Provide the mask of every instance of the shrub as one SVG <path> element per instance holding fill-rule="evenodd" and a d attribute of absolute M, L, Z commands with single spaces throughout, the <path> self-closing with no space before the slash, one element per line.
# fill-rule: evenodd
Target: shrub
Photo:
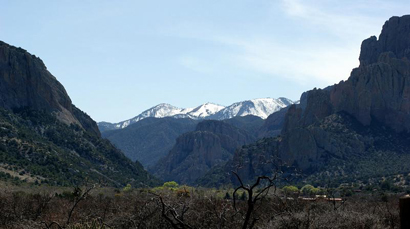
<path fill-rule="evenodd" d="M 284 186 L 282 189 L 283 192 L 287 195 L 297 193 L 299 192 L 299 189 L 295 186 Z"/>

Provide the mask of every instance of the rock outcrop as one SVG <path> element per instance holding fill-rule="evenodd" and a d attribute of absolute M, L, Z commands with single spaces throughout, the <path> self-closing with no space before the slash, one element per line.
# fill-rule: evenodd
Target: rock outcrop
<path fill-rule="evenodd" d="M 379 40 L 374 37 L 369 38 L 362 43 L 360 58 L 360 66 L 352 71 L 351 75 L 348 80 L 341 82 L 326 90 L 315 89 L 307 93 L 307 102 L 304 107 L 293 105 L 295 107 L 289 110 L 287 116 L 283 133 L 289 132 L 291 129 L 301 127 L 307 126 L 335 112 L 345 112 L 355 117 L 358 121 L 364 125 L 369 125 L 374 119 L 392 128 L 397 132 L 410 131 L 410 15 L 400 17 L 393 17 L 384 24 Z"/>
<path fill-rule="evenodd" d="M 260 165 L 253 163 L 261 155 L 279 157 L 282 163 L 296 167 L 306 174 L 311 174 L 326 171 L 327 177 L 334 172 L 328 168 L 332 167 L 333 171 L 342 170 L 338 175 L 342 176 L 346 179 L 359 174 L 372 174 L 371 170 L 376 167 L 385 173 L 404 172 L 397 164 L 409 157 L 408 151 L 410 147 L 406 142 L 410 135 L 410 14 L 402 17 L 392 17 L 385 24 L 379 38 L 371 37 L 362 43 L 360 58 L 360 66 L 353 70 L 349 79 L 324 89 L 314 89 L 303 94 L 299 104 L 290 105 L 286 113 L 281 136 L 274 139 L 266 140 L 252 146 L 246 147 L 236 153 L 233 160 L 226 166 L 224 172 L 229 172 L 235 161 L 244 161 L 242 175 L 246 178 L 250 178 L 254 175 L 264 175 Z M 390 167 L 386 166 L 386 159 L 393 161 Z M 382 157 L 385 161 L 376 161 Z"/>
<path fill-rule="evenodd" d="M 231 159 L 236 149 L 242 145 L 251 143 L 254 139 L 244 131 L 222 121 L 215 121 L 207 120 L 198 124 L 195 131 L 183 134 L 176 141 L 176 143 L 167 156 L 159 161 L 157 165 L 151 169 L 153 173 L 166 181 L 174 180 L 179 183 L 192 184 L 198 178 L 202 176 L 214 166 L 222 164 Z"/>
<path fill-rule="evenodd" d="M 47 69 L 42 61 L 21 48 L 16 48 L 0 41 L 0 159 L 1 179 L 20 179 L 24 181 L 66 186 L 83 185 L 85 180 L 92 183 L 102 183 L 113 186 L 120 187 L 130 184 L 135 186 L 157 185 L 159 181 L 146 172 L 141 164 L 137 162 L 133 162 L 127 158 L 107 140 L 102 139 L 96 124 L 88 115 L 73 105 L 65 89 Z M 26 176 L 15 177 L 16 171 Z"/>
<path fill-rule="evenodd" d="M 285 116 L 290 106 L 288 106 L 268 116 L 264 123 L 258 131 L 258 136 L 259 138 L 268 137 L 272 137 L 276 136 L 280 134 L 282 129 L 285 122 Z"/>
<path fill-rule="evenodd" d="M 148 117 L 141 120 L 121 129 L 105 131 L 101 130 L 103 137 L 109 140 L 125 153 L 125 155 L 134 161 L 137 160 L 144 165 L 145 168 L 149 168 L 153 166 L 162 158 L 166 156 L 175 144 L 178 137 L 185 133 L 195 131 L 197 124 L 201 121 L 188 118 L 175 118 L 171 117 L 157 118 Z M 247 116 L 238 116 L 231 119 L 224 120 L 222 121 L 245 131 L 252 136 L 256 136 L 259 129 L 262 125 L 264 120 L 256 116 L 249 115 Z M 219 130 L 224 131 L 230 132 L 227 130 Z M 102 126 L 100 122 L 100 129 Z M 209 130 L 212 132 L 215 130 Z"/>
<path fill-rule="evenodd" d="M 330 93 L 330 100 L 336 111 L 343 111 L 353 115 L 359 121 L 364 125 L 369 125 L 374 119 L 392 128 L 398 132 L 410 132 L 410 62 L 407 58 L 402 59 L 398 59 L 395 54 L 390 52 L 380 54 L 378 62 L 372 64 L 360 66 L 359 68 L 353 70 L 350 79 L 337 85 Z"/>
<path fill-rule="evenodd" d="M 401 17 L 393 17 L 384 24 L 379 40 L 373 36 L 362 43 L 360 58 L 361 65 L 353 70 L 349 79 L 324 90 L 315 89 L 306 93 L 306 102 L 301 102 L 301 106 L 292 105 L 286 114 L 284 127 L 282 131 L 283 139 L 280 150 L 280 155 L 289 162 L 297 162 L 302 169 L 310 168 L 313 161 L 317 161 L 320 156 L 317 149 L 321 148 L 319 142 L 326 142 L 325 135 L 318 130 L 308 128 L 309 126 L 320 122 L 330 115 L 342 112 L 352 116 L 362 125 L 367 126 L 374 122 L 391 128 L 398 133 L 410 131 L 410 15 Z"/>
<path fill-rule="evenodd" d="M 16 109 L 27 108 L 37 110 L 43 110 L 54 113 L 59 120 L 67 124 L 75 123 L 81 126 L 88 131 L 100 136 L 96 123 L 84 113 L 74 107 L 67 93 L 64 88 L 48 70 L 40 58 L 30 54 L 24 49 L 14 47 L 0 41 L 0 107 L 11 110 Z"/>
<path fill-rule="evenodd" d="M 363 66 L 375 63 L 379 61 L 379 58 L 382 53 L 389 52 L 393 53 L 397 59 L 404 59 L 410 60 L 410 15 L 406 15 L 401 17 L 393 17 L 388 20 L 384 25 L 381 33 L 378 40 L 375 36 L 373 36 L 363 41 L 361 48 L 361 51 L 359 59 L 360 61 L 360 65 Z"/>
<path fill-rule="evenodd" d="M 177 138 L 184 133 L 190 132 L 195 130 L 198 121 L 187 118 L 176 119 L 171 117 L 159 118 L 153 118 L 149 117 L 135 123 L 125 128 L 121 129 L 106 131 L 102 132 L 102 136 L 108 139 L 117 147 L 122 150 L 127 157 L 134 161 L 138 160 L 146 168 L 154 166 L 161 158 L 165 157 L 175 144 Z"/>

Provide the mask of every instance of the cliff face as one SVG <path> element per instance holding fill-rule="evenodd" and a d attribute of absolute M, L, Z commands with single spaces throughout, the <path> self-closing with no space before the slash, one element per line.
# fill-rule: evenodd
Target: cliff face
<path fill-rule="evenodd" d="M 384 25 L 378 41 L 374 36 L 362 42 L 360 58 L 360 67 L 353 70 L 350 78 L 346 82 L 342 82 L 330 93 L 330 98 L 337 111 L 344 111 L 355 116 L 363 125 L 369 125 L 374 119 L 392 128 L 397 132 L 409 132 L 410 128 L 410 21 L 410 14 L 402 17 L 391 17 Z"/>
<path fill-rule="evenodd" d="M 235 161 L 244 161 L 242 175 L 246 178 L 251 178 L 255 175 L 264 175 L 265 163 L 253 163 L 262 155 L 280 158 L 284 164 L 295 166 L 306 174 L 322 173 L 325 169 L 327 176 L 343 176 L 347 178 L 359 175 L 374 176 L 373 170 L 381 171 L 382 174 L 403 172 L 407 169 L 399 168 L 410 156 L 410 147 L 407 142 L 410 136 L 410 15 L 400 17 L 393 17 L 386 22 L 378 40 L 373 36 L 362 43 L 360 58 L 360 66 L 353 70 L 349 79 L 324 89 L 314 89 L 303 94 L 299 104 L 290 106 L 286 113 L 281 136 L 276 138 L 263 141 L 253 146 L 245 147 L 236 153 L 233 160 L 225 168 L 225 173 L 234 167 Z M 338 171 L 338 175 L 332 173 Z"/>
<path fill-rule="evenodd" d="M 108 139 L 120 149 L 122 150 L 127 157 L 134 161 L 137 160 L 143 164 L 147 168 L 152 167 L 162 158 L 166 156 L 173 147 L 178 137 L 185 133 L 195 131 L 200 121 L 187 118 L 175 118 L 171 117 L 159 118 L 145 118 L 133 124 L 121 129 L 106 131 L 102 130 L 102 136 Z M 256 136 L 258 130 L 265 121 L 259 117 L 250 115 L 248 116 L 238 116 L 231 119 L 222 120 L 226 123 L 245 131 L 252 136 Z M 212 124 L 208 123 L 209 126 L 208 131 L 215 132 L 217 128 L 222 128 L 222 126 L 213 126 L 215 130 L 211 130 Z M 198 128 L 203 131 L 206 125 L 203 122 Z M 220 129 L 219 133 L 228 132 L 230 131 L 227 129 Z M 100 129 L 103 125 L 99 125 Z"/>
<path fill-rule="evenodd" d="M 337 111 L 344 111 L 355 116 L 363 125 L 368 125 L 375 119 L 399 132 L 405 131 L 409 133 L 410 127 L 410 33 L 410 15 L 400 17 L 391 17 L 384 25 L 378 41 L 374 36 L 362 42 L 360 58 L 360 67 L 353 70 L 349 80 L 342 82 L 334 88 L 329 97 Z"/>
<path fill-rule="evenodd" d="M 359 58 L 361 66 L 372 64 L 378 62 L 380 54 L 387 52 L 391 52 L 394 53 L 397 59 L 404 59 L 410 60 L 410 15 L 406 15 L 401 17 L 392 17 L 383 25 L 382 32 L 379 37 L 379 41 L 375 36 L 373 36 L 363 41 L 361 48 L 361 53 Z"/>
<path fill-rule="evenodd" d="M 398 132 L 409 132 L 410 127 L 410 62 L 407 58 L 402 59 L 398 59 L 394 52 L 381 53 L 378 62 L 371 64 L 362 66 L 352 71 L 351 77 L 345 82 L 340 83 L 330 94 L 330 99 L 336 111 L 344 111 L 352 115 L 364 125 L 369 125 L 374 119 L 392 128 Z"/>
<path fill-rule="evenodd" d="M 393 17 L 384 24 L 379 40 L 373 36 L 362 43 L 360 58 L 360 66 L 352 71 L 351 75 L 347 81 L 343 81 L 325 90 L 315 89 L 306 93 L 307 100 L 299 106 L 293 105 L 286 114 L 284 127 L 282 131 L 284 139 L 279 151 L 280 155 L 289 162 L 297 162 L 302 169 L 306 169 L 312 166 L 311 161 L 316 161 L 323 155 L 319 153 L 322 143 L 328 141 L 326 133 L 317 128 L 307 127 L 321 122 L 330 115 L 342 112 L 352 116 L 363 126 L 368 126 L 375 122 L 390 128 L 398 133 L 410 131 L 410 16 Z"/>
<path fill-rule="evenodd" d="M 284 124 L 285 116 L 287 112 L 290 107 L 288 106 L 268 116 L 268 117 L 258 131 L 258 136 L 259 138 L 268 137 L 272 137 L 276 136 L 280 134 Z"/>
<path fill-rule="evenodd" d="M 307 93 L 307 102 L 304 107 L 300 106 L 292 109 L 287 114 L 283 133 L 289 132 L 293 128 L 307 126 L 335 112 L 345 112 L 355 117 L 358 121 L 364 125 L 368 125 L 373 121 L 377 121 L 392 128 L 397 132 L 410 131 L 410 50 L 410 15 L 400 17 L 393 17 L 386 22 L 378 40 L 374 36 L 362 42 L 360 58 L 360 66 L 352 71 L 351 75 L 347 81 L 343 81 L 327 90 L 312 90 Z M 299 116 L 295 117 L 297 112 Z"/>
<path fill-rule="evenodd" d="M 166 181 L 173 180 L 180 183 L 191 184 L 198 178 L 205 174 L 213 166 L 222 164 L 231 159 L 236 149 L 245 144 L 249 144 L 253 139 L 244 131 L 222 121 L 209 121 L 199 123 L 195 131 L 183 134 L 176 141 L 176 143 L 167 156 L 159 161 L 155 167 L 151 171 Z"/>
<path fill-rule="evenodd" d="M 59 120 L 67 124 L 75 123 L 81 126 L 88 131 L 99 136 L 98 128 L 95 122 L 85 114 L 74 107 L 67 93 L 64 88 L 48 70 L 42 61 L 21 48 L 17 48 L 0 41 L 0 107 L 7 109 L 12 109 L 27 108 L 35 110 L 43 110 L 54 113 Z"/>
<path fill-rule="evenodd" d="M 194 131 L 198 121 L 186 118 L 177 119 L 169 117 L 163 118 L 152 118 L 150 117 L 137 122 L 125 128 L 121 129 L 102 132 L 102 136 L 108 139 L 120 149 L 122 150 L 127 157 L 134 161 L 137 160 L 143 164 L 147 168 L 155 165 L 161 158 L 165 157 L 172 148 L 177 138 L 184 133 Z"/>
<path fill-rule="evenodd" d="M 148 174 L 138 162 L 132 162 L 110 143 L 100 137 L 100 133 L 95 122 L 85 113 L 73 105 L 63 86 L 49 73 L 41 60 L 22 49 L 13 47 L 0 41 L 0 141 L 1 175 L 5 173 L 13 177 L 16 170 L 27 175 L 19 178 L 28 182 L 46 183 L 52 185 L 80 185 L 86 180 L 96 183 L 100 182 L 119 187 L 129 184 L 134 186 L 153 185 L 158 184 L 158 180 Z"/>

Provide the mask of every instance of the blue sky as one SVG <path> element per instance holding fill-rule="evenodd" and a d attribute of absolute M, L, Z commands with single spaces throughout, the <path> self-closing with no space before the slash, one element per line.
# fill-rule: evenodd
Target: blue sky
<path fill-rule="evenodd" d="M 385 21 L 393 15 L 399 16 L 410 13 L 409 1 L 325 0 L 202 0 L 125 1 L 83 0 L 28 0 L 24 1 L 0 0 L 0 40 L 25 49 L 43 60 L 51 73 L 64 85 L 74 104 L 86 112 L 97 121 L 117 122 L 136 116 L 145 109 L 164 102 L 180 107 L 193 107 L 206 102 L 212 102 L 225 105 L 248 99 L 268 97 L 284 97 L 297 100 L 302 92 L 317 87 L 324 87 L 348 78 L 352 68 L 357 67 L 361 41 L 373 35 L 378 36 Z"/>

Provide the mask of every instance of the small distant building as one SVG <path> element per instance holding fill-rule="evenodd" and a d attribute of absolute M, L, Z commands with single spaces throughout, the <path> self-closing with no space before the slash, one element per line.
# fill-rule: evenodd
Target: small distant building
<path fill-rule="evenodd" d="M 317 196 L 310 198 L 312 197 L 299 197 L 298 199 L 302 201 L 310 202 L 317 201 L 321 201 L 338 202 L 342 202 L 344 201 L 343 198 L 332 198 L 328 197 L 325 195 L 315 195 Z"/>
<path fill-rule="evenodd" d="M 341 198 L 327 198 L 328 201 L 333 202 L 341 202 L 344 200 Z"/>
<path fill-rule="evenodd" d="M 317 199 L 318 198 L 314 198 L 302 197 L 297 198 L 302 201 L 316 201 Z"/>

